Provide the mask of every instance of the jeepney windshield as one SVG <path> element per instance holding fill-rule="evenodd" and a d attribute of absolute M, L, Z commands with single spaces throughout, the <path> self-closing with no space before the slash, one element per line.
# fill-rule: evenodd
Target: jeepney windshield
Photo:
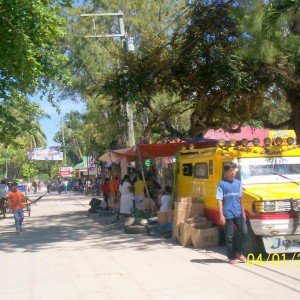
<path fill-rule="evenodd" d="M 291 182 L 300 183 L 300 157 L 285 157 L 279 156 L 277 157 L 268 157 L 246 158 L 241 158 L 238 160 L 239 168 L 239 174 L 243 185 L 248 184 L 261 184 L 284 183 Z"/>

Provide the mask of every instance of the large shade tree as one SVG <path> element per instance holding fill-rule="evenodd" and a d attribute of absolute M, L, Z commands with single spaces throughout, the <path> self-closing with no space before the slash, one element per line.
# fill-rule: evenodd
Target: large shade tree
<path fill-rule="evenodd" d="M 61 68 L 67 63 L 67 55 L 60 50 L 59 41 L 64 33 L 62 29 L 65 20 L 60 14 L 61 8 L 71 4 L 74 1 L 66 0 L 38 0 L 34 1 L 12 0 L 0 0 L 0 107 L 0 137 L 1 141 L 15 137 L 21 132 L 27 131 L 30 132 L 35 125 L 26 122 L 27 116 L 23 115 L 23 120 L 15 117 L 13 107 L 18 105 L 25 111 L 32 111 L 33 107 L 26 97 L 33 94 L 40 89 L 46 92 L 52 91 L 53 85 L 66 83 L 69 77 L 69 71 L 65 68 Z"/>
<path fill-rule="evenodd" d="M 137 55 L 123 56 L 121 68 L 116 67 L 115 71 L 105 82 L 102 86 L 102 91 L 110 95 L 115 100 L 120 102 L 125 100 L 136 104 L 140 108 L 144 107 L 153 114 L 153 120 L 160 118 L 167 122 L 174 116 L 190 111 L 190 127 L 189 134 L 193 137 L 202 137 L 204 132 L 209 128 L 217 128 L 222 127 L 230 131 L 238 125 L 239 127 L 246 123 L 254 125 L 254 121 L 267 113 L 267 109 L 261 105 L 270 82 L 268 70 L 265 70 L 263 61 L 259 59 L 249 59 L 238 55 L 236 51 L 239 47 L 240 34 L 238 30 L 239 23 L 231 16 L 231 11 L 234 7 L 243 6 L 243 2 L 235 1 L 199 1 L 192 6 L 186 20 L 181 20 L 171 36 L 151 37 L 142 41 L 140 51 Z M 162 109 L 154 109 L 156 97 L 165 93 L 176 100 L 171 102 L 165 101 Z M 168 127 L 170 132 L 177 128 Z M 119 70 L 126 69 L 125 73 Z"/>
<path fill-rule="evenodd" d="M 72 63 L 69 67 L 73 74 L 72 87 L 64 89 L 64 96 L 68 97 L 72 96 L 74 100 L 80 99 L 87 102 L 87 125 L 98 133 L 93 135 L 91 140 L 87 134 L 87 144 L 92 143 L 100 149 L 126 146 L 126 118 L 125 101 L 118 102 L 110 96 L 101 94 L 99 88 L 105 79 L 110 77 L 111 72 L 115 72 L 115 68 L 121 61 L 122 56 L 130 55 L 130 53 L 123 53 L 121 39 L 97 38 L 87 38 L 83 36 L 95 34 L 92 19 L 87 17 L 79 17 L 81 13 L 109 12 L 114 13 L 121 9 L 124 13 L 125 29 L 129 36 L 134 37 L 137 49 L 146 35 L 162 35 L 176 26 L 183 16 L 182 15 L 186 9 L 184 1 L 144 1 L 140 0 L 128 1 L 105 0 L 103 1 L 84 1 L 84 6 L 78 6 L 66 12 L 70 17 L 70 22 L 67 27 L 68 33 L 64 40 Z M 95 18 L 96 26 L 96 33 L 119 33 L 117 18 L 109 17 L 99 17 Z M 146 124 L 151 120 L 151 113 L 146 114 L 142 109 L 133 107 L 134 113 L 134 124 L 137 135 L 143 135 Z M 165 96 L 165 100 L 169 101 L 170 97 Z M 121 71 L 126 73 L 126 68 Z M 159 95 L 160 100 L 163 95 Z"/>
<path fill-rule="evenodd" d="M 222 127 L 230 131 L 237 130 L 244 124 L 274 128 L 293 128 L 300 140 L 299 79 L 299 1 L 219 1 L 197 1 L 193 6 L 185 24 L 180 24 L 172 34 L 172 38 L 167 42 L 160 40 L 154 47 L 152 38 L 140 54 L 122 58 L 122 69 L 127 69 L 125 74 L 116 70 L 103 86 L 104 92 L 121 102 L 125 94 L 127 100 L 151 110 L 155 95 L 167 91 L 172 95 L 176 94 L 179 98 L 177 103 L 192 110 L 191 117 L 190 135 L 200 138 L 206 129 Z M 168 110 L 168 117 L 177 110 Z"/>
<path fill-rule="evenodd" d="M 246 1 L 241 9 L 232 12 L 240 22 L 240 31 L 243 35 L 240 41 L 239 55 L 251 60 L 259 58 L 264 64 L 264 70 L 269 73 L 271 80 L 267 95 L 271 105 L 275 105 L 277 110 L 286 107 L 280 119 L 273 118 L 272 114 L 264 116 L 261 120 L 265 127 L 277 129 L 282 128 L 294 129 L 297 135 L 298 143 L 300 142 L 300 8 L 300 0 L 284 0 L 262 1 Z"/>

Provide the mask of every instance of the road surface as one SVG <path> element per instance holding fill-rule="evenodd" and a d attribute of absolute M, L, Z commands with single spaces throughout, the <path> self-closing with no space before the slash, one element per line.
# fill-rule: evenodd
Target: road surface
<path fill-rule="evenodd" d="M 107 231 L 108 217 L 99 217 L 95 214 L 87 214 L 91 197 L 75 193 L 59 194 L 55 192 L 44 197 L 37 205 L 33 205 L 31 217 L 27 217 L 24 222 L 24 231 L 17 235 L 14 228 L 14 221 L 11 215 L 4 219 L 0 219 L 0 294 L 0 300 L 57 300 L 98 299 L 105 300 L 132 299 L 154 300 L 175 299 L 185 300 L 194 299 L 257 299 L 300 299 L 300 261 L 290 256 L 285 260 L 270 262 L 263 261 L 262 266 L 246 264 L 229 265 L 226 260 L 224 246 L 206 250 L 198 250 L 183 247 L 169 239 L 140 235 L 127 235 L 121 229 Z M 32 200 L 36 197 L 31 195 Z"/>

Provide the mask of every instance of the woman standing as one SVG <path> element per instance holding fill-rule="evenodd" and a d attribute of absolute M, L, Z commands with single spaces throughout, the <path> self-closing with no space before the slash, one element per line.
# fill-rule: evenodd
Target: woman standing
<path fill-rule="evenodd" d="M 106 208 L 108 211 L 110 207 L 109 204 L 109 178 L 106 178 L 103 185 L 102 186 L 101 190 L 103 195 L 103 198 L 106 204 Z"/>
<path fill-rule="evenodd" d="M 125 175 L 122 183 L 119 188 L 119 192 L 121 193 L 120 204 L 120 213 L 123 214 L 129 215 L 130 214 L 133 212 L 133 204 L 134 196 L 132 192 L 132 187 L 129 181 L 130 181 L 130 179 L 129 175 Z"/>
<path fill-rule="evenodd" d="M 160 208 L 160 211 L 164 211 L 171 210 L 171 200 L 172 188 L 169 186 L 167 186 L 166 185 L 164 194 L 160 196 L 159 200 L 158 200 Z"/>

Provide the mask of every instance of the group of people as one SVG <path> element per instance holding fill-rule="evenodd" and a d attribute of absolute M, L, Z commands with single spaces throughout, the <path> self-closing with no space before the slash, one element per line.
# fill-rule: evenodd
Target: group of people
<path fill-rule="evenodd" d="M 219 218 L 220 224 L 224 226 L 228 259 L 230 264 L 235 264 L 239 262 L 246 262 L 246 258 L 242 254 L 243 244 L 247 235 L 246 218 L 241 199 L 242 195 L 242 186 L 240 181 L 235 178 L 237 167 L 235 163 L 226 163 L 224 166 L 224 179 L 219 182 L 216 193 L 216 197 L 218 202 Z M 146 190 L 146 186 L 140 173 L 133 184 L 131 181 L 129 175 L 125 175 L 120 183 L 118 175 L 114 175 L 111 179 L 106 178 L 101 185 L 101 191 L 105 202 L 108 209 L 116 207 L 120 198 L 120 214 L 128 215 L 132 214 L 135 208 L 145 201 Z M 11 191 L 9 191 L 7 180 L 2 180 L 0 187 L 0 207 L 3 214 L 5 215 L 6 204 L 13 213 L 16 230 L 18 234 L 22 231 L 22 223 L 24 219 L 24 214 L 22 206 L 22 201 L 29 200 L 21 191 L 17 189 L 17 182 L 11 182 Z M 167 186 L 160 194 L 158 198 L 159 210 L 171 210 L 171 195 L 172 191 L 171 187 Z"/>
<path fill-rule="evenodd" d="M 137 176 L 133 182 L 130 180 L 130 176 L 126 174 L 120 182 L 118 175 L 114 175 L 112 179 L 106 178 L 103 183 L 101 189 L 104 201 L 106 202 L 108 210 L 110 208 L 114 209 L 113 208 L 117 205 L 119 198 L 120 202 L 120 214 L 127 215 L 131 215 L 136 208 L 155 208 L 155 204 L 152 199 L 148 199 L 146 189 L 146 184 L 143 179 L 141 173 L 137 175 Z M 171 197 L 172 189 L 168 186 L 166 186 L 164 191 L 161 192 L 158 198 L 158 203 L 160 210 L 171 210 Z"/>
<path fill-rule="evenodd" d="M 29 201 L 27 197 L 24 193 L 17 189 L 17 185 L 19 185 L 15 182 L 11 182 L 11 189 L 9 192 L 8 183 L 5 179 L 1 181 L 0 188 L 0 197 L 1 209 L 4 216 L 5 216 L 7 206 L 12 212 L 14 216 L 16 231 L 17 235 L 18 234 L 22 231 L 22 225 L 24 218 L 24 213 L 23 209 L 22 202 Z"/>

